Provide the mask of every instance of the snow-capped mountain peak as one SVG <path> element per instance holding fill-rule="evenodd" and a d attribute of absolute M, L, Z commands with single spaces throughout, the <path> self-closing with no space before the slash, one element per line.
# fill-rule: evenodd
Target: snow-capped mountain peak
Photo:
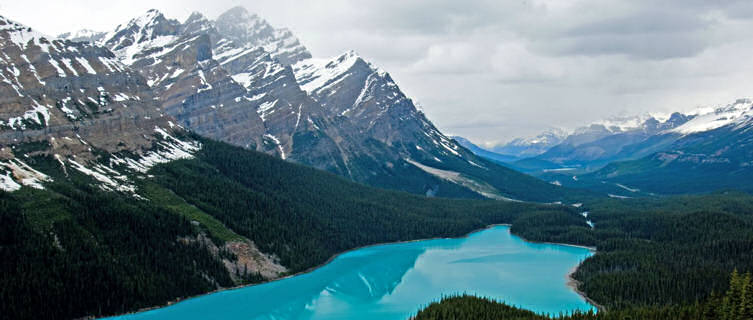
<path fill-rule="evenodd" d="M 513 155 L 516 157 L 526 157 L 539 155 L 548 149 L 560 143 L 571 134 L 570 132 L 560 128 L 550 128 L 540 134 L 524 138 L 517 138 L 503 144 L 492 147 L 490 150 L 497 153 L 505 155 Z"/>
<path fill-rule="evenodd" d="M 689 134 L 709 131 L 729 125 L 746 123 L 753 115 L 753 101 L 750 99 L 738 99 L 735 103 L 722 107 L 714 109 L 705 108 L 699 109 L 692 113 L 696 115 L 693 119 L 680 126 L 669 131 L 682 134 Z"/>
<path fill-rule="evenodd" d="M 326 108 L 331 110 L 340 115 L 366 119 L 373 117 L 380 117 L 387 109 L 405 102 L 411 106 L 405 112 L 418 112 L 410 99 L 406 97 L 388 73 L 367 61 L 352 50 L 328 60 L 312 59 L 300 62 L 293 66 L 297 81 L 303 90 L 310 94 Z"/>
<path fill-rule="evenodd" d="M 625 132 L 642 128 L 646 123 L 648 121 L 652 119 L 659 121 L 653 115 L 646 113 L 637 116 L 633 116 L 613 117 L 595 122 L 592 124 L 601 125 L 609 131 L 614 133 Z"/>
<path fill-rule="evenodd" d="M 544 145 L 552 146 L 559 143 L 571 133 L 566 130 L 559 128 L 551 128 L 538 135 L 526 138 L 522 138 L 514 140 L 511 144 L 519 146 Z"/>
<path fill-rule="evenodd" d="M 103 39 L 107 33 L 105 32 L 96 31 L 89 29 L 84 29 L 74 32 L 68 32 L 58 35 L 58 38 L 62 39 L 69 40 L 76 42 L 84 42 L 95 43 Z"/>
<path fill-rule="evenodd" d="M 255 14 L 250 13 L 244 8 L 239 6 L 231 9 L 220 15 L 215 21 L 215 25 L 219 33 L 230 40 L 243 47 L 261 47 L 282 63 L 286 65 L 291 65 L 295 63 L 312 57 L 308 51 L 293 34 L 290 30 L 282 28 L 280 29 L 274 27 L 265 20 Z"/>
<path fill-rule="evenodd" d="M 203 32 L 208 32 L 214 28 L 213 23 L 200 12 L 193 12 L 186 20 L 183 24 L 183 34 L 195 34 Z"/>
<path fill-rule="evenodd" d="M 145 51 L 146 49 L 163 46 L 177 40 L 181 25 L 177 20 L 167 19 L 159 10 L 151 9 L 141 16 L 130 20 L 128 23 L 120 25 L 113 31 L 106 34 L 98 44 L 110 48 L 125 64 L 131 64 L 136 60 L 134 56 Z"/>
<path fill-rule="evenodd" d="M 363 59 L 354 51 L 351 50 L 331 59 L 309 59 L 298 63 L 293 66 L 298 81 L 302 88 L 310 94 L 324 89 L 329 85 L 338 81 L 357 70 L 365 72 L 373 72 L 377 69 Z"/>

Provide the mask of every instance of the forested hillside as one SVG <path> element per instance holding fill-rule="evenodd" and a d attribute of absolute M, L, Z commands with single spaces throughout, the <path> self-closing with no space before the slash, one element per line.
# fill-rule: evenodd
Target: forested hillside
<path fill-rule="evenodd" d="M 584 262 L 574 275 L 575 279 L 581 282 L 579 289 L 592 299 L 610 309 L 649 305 L 683 304 L 707 300 L 712 291 L 721 292 L 726 291 L 728 275 L 736 268 L 742 271 L 753 271 L 753 196 L 741 193 L 720 193 L 706 196 L 688 196 L 648 199 L 612 199 L 595 201 L 584 206 L 583 210 L 588 212 L 588 217 L 595 225 L 595 229 L 585 228 L 569 217 L 539 219 L 534 223 L 518 223 L 513 225 L 512 231 L 528 239 L 561 242 L 596 246 L 599 253 Z"/>
<path fill-rule="evenodd" d="M 465 295 L 447 297 L 436 303 L 431 304 L 417 314 L 412 320 L 500 320 L 504 319 L 533 320 L 622 320 L 630 319 L 659 320 L 736 320 L 753 319 L 753 293 L 750 289 L 753 284 L 750 273 L 742 275 L 737 272 L 733 272 L 730 278 L 730 288 L 723 295 L 719 295 L 704 303 L 695 303 L 679 306 L 665 306 L 657 307 L 653 306 L 639 307 L 603 312 L 578 312 L 566 315 L 543 315 L 488 299 Z"/>
<path fill-rule="evenodd" d="M 202 149 L 191 160 L 180 160 L 154 167 L 148 173 L 150 178 L 138 179 L 137 195 L 101 191 L 91 177 L 63 167 L 52 157 L 36 156 L 25 160 L 54 179 L 42 191 L 26 187 L 14 193 L 0 192 L 0 256 L 3 262 L 0 272 L 0 314 L 11 319 L 39 318 L 73 318 L 91 315 L 110 315 L 163 304 L 176 298 L 194 295 L 237 284 L 222 263 L 224 258 L 237 259 L 227 252 L 210 250 L 207 243 L 197 240 L 204 233 L 217 245 L 241 237 L 251 239 L 263 253 L 277 257 L 290 274 L 319 265 L 337 253 L 368 244 L 425 238 L 459 236 L 492 223 L 512 223 L 518 218 L 531 213 L 568 215 L 585 222 L 572 208 L 499 201 L 435 199 L 399 192 L 376 189 L 351 182 L 335 175 L 222 143 L 201 139 Z M 239 283 L 245 283 L 262 280 L 252 275 Z M 104 160 L 111 155 L 102 152 Z"/>

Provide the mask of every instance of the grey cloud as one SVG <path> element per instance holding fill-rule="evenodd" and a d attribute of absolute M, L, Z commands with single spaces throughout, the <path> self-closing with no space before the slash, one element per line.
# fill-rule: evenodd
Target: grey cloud
<path fill-rule="evenodd" d="M 637 12 L 615 17 L 606 17 L 597 21 L 584 23 L 564 32 L 564 35 L 572 36 L 593 35 L 631 35 L 642 34 L 691 33 L 705 28 L 709 26 L 711 22 L 696 14 L 690 15 L 684 14 L 684 10 L 642 10 Z"/>
<path fill-rule="evenodd" d="M 611 34 L 586 35 L 556 40 L 539 47 L 554 54 L 567 55 L 571 54 L 594 55 L 624 55 L 637 58 L 650 59 L 664 59 L 692 57 L 702 52 L 709 44 L 705 39 L 692 34 L 654 34 L 648 33 L 646 34 L 628 34 L 619 36 Z"/>
<path fill-rule="evenodd" d="M 528 1 L 500 1 L 488 0 L 466 1 L 444 0 L 416 0 L 412 1 L 382 1 L 374 2 L 360 8 L 354 13 L 355 27 L 372 31 L 376 29 L 393 33 L 434 35 L 441 34 L 460 34 L 465 35 L 476 30 L 507 23 L 518 19 L 524 14 L 529 14 L 538 9 Z"/>

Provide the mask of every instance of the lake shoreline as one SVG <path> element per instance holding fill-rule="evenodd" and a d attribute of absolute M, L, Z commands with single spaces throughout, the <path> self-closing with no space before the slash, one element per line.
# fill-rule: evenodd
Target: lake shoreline
<path fill-rule="evenodd" d="M 570 270 L 566 276 L 566 284 L 569 288 L 575 292 L 585 300 L 592 305 L 600 312 L 606 311 L 606 308 L 602 305 L 596 302 L 590 298 L 583 292 L 577 287 L 581 282 L 573 278 L 574 275 L 577 270 L 582 264 L 584 262 L 581 262 Z"/>
<path fill-rule="evenodd" d="M 80 319 L 103 319 L 117 317 L 121 317 L 168 307 L 175 304 L 204 296 L 226 291 L 236 290 L 266 284 L 291 278 L 310 273 L 327 265 L 342 255 L 361 249 L 378 246 L 404 244 L 425 241 L 448 239 L 460 239 L 467 238 L 473 234 L 497 227 L 502 226 L 511 227 L 513 224 L 502 223 L 488 225 L 484 227 L 475 229 L 459 237 L 438 237 L 410 240 L 377 243 L 357 247 L 335 254 L 323 263 L 305 270 L 292 274 L 262 282 L 217 289 L 201 294 L 175 299 L 167 302 L 166 304 L 142 308 L 135 311 L 119 314 L 101 317 L 88 316 Z M 577 245 L 558 243 L 532 241 L 511 233 L 514 236 L 518 237 L 529 243 L 534 243 L 558 245 L 582 248 L 590 250 L 595 252 L 597 248 Z M 568 281 L 566 285 L 579 295 L 598 309 L 601 310 L 601 306 L 593 302 L 580 291 Z M 570 277 L 580 265 L 574 267 L 566 277 L 572 281 L 576 281 Z"/>

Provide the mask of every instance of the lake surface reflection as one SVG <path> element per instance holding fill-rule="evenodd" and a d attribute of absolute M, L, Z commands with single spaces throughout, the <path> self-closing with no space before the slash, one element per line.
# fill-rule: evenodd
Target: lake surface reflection
<path fill-rule="evenodd" d="M 593 254 L 589 250 L 575 247 L 527 242 L 518 237 L 511 235 L 507 226 L 498 226 L 471 234 L 468 238 L 431 240 L 374 246 L 356 250 L 341 255 L 328 264 L 309 273 L 265 284 L 220 292 L 183 301 L 172 306 L 114 318 L 119 319 L 381 319 L 406 319 L 427 304 L 449 294 L 466 293 L 489 297 L 538 312 L 554 313 L 594 309 L 585 300 L 566 286 L 568 272 L 580 262 Z"/>

